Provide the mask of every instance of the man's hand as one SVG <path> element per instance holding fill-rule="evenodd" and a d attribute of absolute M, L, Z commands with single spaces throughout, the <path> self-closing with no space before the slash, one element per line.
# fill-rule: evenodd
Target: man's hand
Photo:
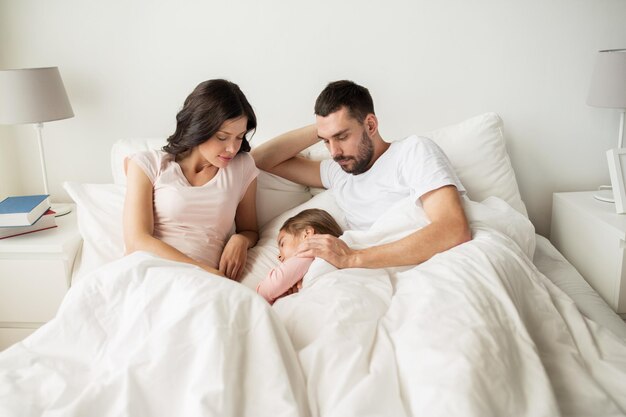
<path fill-rule="evenodd" d="M 353 250 L 342 240 L 331 235 L 323 234 L 314 234 L 303 241 L 299 246 L 296 256 L 301 257 L 320 257 L 339 269 L 355 267 L 356 261 L 357 251 Z"/>
<path fill-rule="evenodd" d="M 246 263 L 247 255 L 248 240 L 243 236 L 235 233 L 229 240 L 225 246 L 220 259 L 219 270 L 221 272 L 227 277 L 234 280 L 239 281 L 243 272 Z"/>

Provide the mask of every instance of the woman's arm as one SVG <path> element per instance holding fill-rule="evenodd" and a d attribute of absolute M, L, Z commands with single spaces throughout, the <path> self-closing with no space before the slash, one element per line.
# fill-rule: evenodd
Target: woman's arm
<path fill-rule="evenodd" d="M 220 259 L 219 270 L 227 277 L 236 280 L 240 279 L 245 267 L 247 256 L 247 250 L 255 245 L 258 240 L 258 228 L 256 214 L 256 191 L 257 181 L 255 178 L 250 184 L 238 206 L 235 216 L 236 232 L 229 240 L 225 246 Z"/>
<path fill-rule="evenodd" d="M 192 264 L 198 266 L 211 273 L 223 275 L 221 272 L 209 266 L 196 261 L 169 245 L 153 236 L 154 226 L 153 203 L 153 186 L 149 179 L 140 167 L 131 160 L 127 161 L 127 185 L 123 215 L 123 228 L 124 240 L 127 254 L 137 251 L 147 251 L 163 258 Z"/>

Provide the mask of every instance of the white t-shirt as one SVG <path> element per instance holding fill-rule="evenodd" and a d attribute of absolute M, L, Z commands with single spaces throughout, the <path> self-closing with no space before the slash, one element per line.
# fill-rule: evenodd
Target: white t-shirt
<path fill-rule="evenodd" d="M 345 213 L 347 222 L 351 229 L 366 230 L 395 203 L 404 198 L 411 197 L 415 199 L 416 203 L 421 205 L 419 198 L 427 192 L 449 185 L 454 185 L 461 193 L 465 193 L 465 189 L 453 169 L 447 157 L 438 145 L 428 138 L 412 135 L 400 141 L 391 143 L 389 148 L 380 156 L 369 170 L 359 175 L 354 175 L 344 172 L 339 165 L 331 159 L 323 160 L 320 169 L 321 179 L 324 187 L 331 190 L 339 206 Z"/>
<path fill-rule="evenodd" d="M 220 257 L 233 224 L 237 207 L 251 183 L 258 175 L 259 171 L 256 167 L 253 158 L 246 152 L 238 153 L 225 168 L 220 169 L 212 179 L 202 186 L 192 186 L 185 177 L 179 164 L 174 160 L 174 156 L 159 150 L 139 152 L 130 157 L 140 167 L 153 184 L 154 230 L 153 236 L 165 242 L 194 259 L 217 269 Z"/>

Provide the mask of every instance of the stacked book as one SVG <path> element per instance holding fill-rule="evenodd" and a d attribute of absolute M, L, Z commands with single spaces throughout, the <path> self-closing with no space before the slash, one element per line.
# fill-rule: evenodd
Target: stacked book
<path fill-rule="evenodd" d="M 28 196 L 20 196 L 8 197 L 0 202 L 0 239 L 48 229 L 56 227 L 55 212 L 49 209 L 51 207 L 48 195 L 30 195 Z"/>

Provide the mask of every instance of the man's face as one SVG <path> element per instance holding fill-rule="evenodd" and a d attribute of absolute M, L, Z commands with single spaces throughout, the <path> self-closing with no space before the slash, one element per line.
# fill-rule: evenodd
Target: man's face
<path fill-rule="evenodd" d="M 361 174 L 370 168 L 374 152 L 374 148 L 373 143 L 366 130 L 364 124 L 360 123 L 355 119 L 350 116 L 348 111 L 344 106 L 341 109 L 325 117 L 319 116 L 316 117 L 316 123 L 318 136 L 326 145 L 329 150 L 332 157 L 341 167 L 346 172 L 355 175 Z"/>

